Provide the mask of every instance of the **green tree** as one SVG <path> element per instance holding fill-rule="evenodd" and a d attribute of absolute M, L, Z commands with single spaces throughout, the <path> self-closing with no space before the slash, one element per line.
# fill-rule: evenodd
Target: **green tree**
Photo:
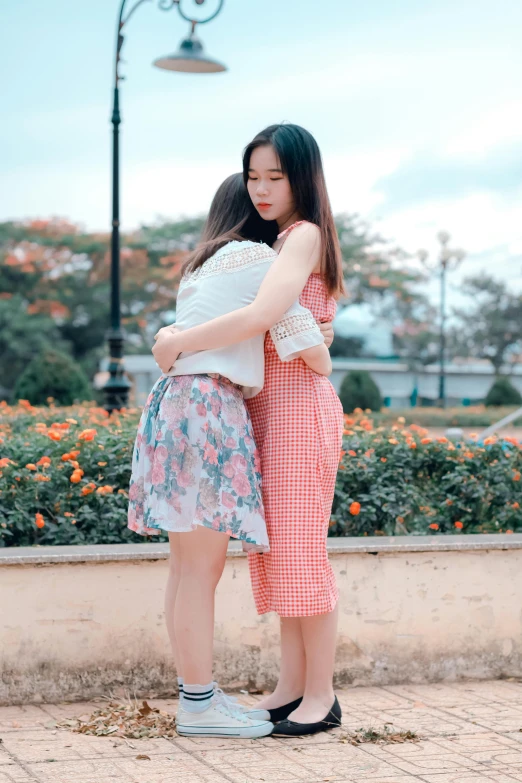
<path fill-rule="evenodd" d="M 61 405 L 71 405 L 76 402 L 90 401 L 93 397 L 89 381 L 81 368 L 69 355 L 46 348 L 30 362 L 18 379 L 14 391 L 14 400 L 27 399 L 32 405 L 44 405 L 49 397 L 53 397 L 56 402 Z"/>
<path fill-rule="evenodd" d="M 44 314 L 31 315 L 27 313 L 26 303 L 20 295 L 0 294 L 0 398 L 9 398 L 17 379 L 31 361 L 35 357 L 51 346 L 60 347 L 67 351 L 67 344 L 63 342 L 59 329 L 52 318 Z"/>
<path fill-rule="evenodd" d="M 507 363 L 509 356 L 520 352 L 522 345 L 522 296 L 509 290 L 505 282 L 496 280 L 485 274 L 464 279 L 462 291 L 470 297 L 470 305 L 464 309 L 460 308 L 455 310 L 455 314 L 459 321 L 458 327 L 452 330 L 451 337 L 454 351 L 464 356 L 484 359 L 488 359 L 494 367 L 495 375 L 499 375 L 503 366 Z"/>

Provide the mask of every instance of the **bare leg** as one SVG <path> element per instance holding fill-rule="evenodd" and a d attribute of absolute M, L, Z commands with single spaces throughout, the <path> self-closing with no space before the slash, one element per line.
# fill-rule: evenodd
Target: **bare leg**
<path fill-rule="evenodd" d="M 171 532 L 169 535 L 170 551 L 169 566 L 169 572 L 166 587 L 164 607 L 165 609 L 165 619 L 177 674 L 178 677 L 183 677 L 174 629 L 174 611 L 180 576 L 180 558 L 179 537 L 184 534 Z"/>
<path fill-rule="evenodd" d="M 180 571 L 174 611 L 173 629 L 181 670 L 186 683 L 204 685 L 212 682 L 213 645 L 214 631 L 214 604 L 215 590 L 224 569 L 229 538 L 228 534 L 222 533 L 198 526 L 193 532 L 179 534 Z"/>
<path fill-rule="evenodd" d="M 300 618 L 282 617 L 280 621 L 281 625 L 281 659 L 279 679 L 276 688 L 273 693 L 266 697 L 255 706 L 260 709 L 270 709 L 282 706 L 302 696 L 304 692 L 306 667 L 305 654 L 300 622 Z"/>
<path fill-rule="evenodd" d="M 300 706 L 290 715 L 288 719 L 303 723 L 310 723 L 320 721 L 326 717 L 334 702 L 333 679 L 337 634 L 338 606 L 331 612 L 326 614 L 300 618 L 300 622 L 306 657 L 306 681 L 303 700 Z"/>

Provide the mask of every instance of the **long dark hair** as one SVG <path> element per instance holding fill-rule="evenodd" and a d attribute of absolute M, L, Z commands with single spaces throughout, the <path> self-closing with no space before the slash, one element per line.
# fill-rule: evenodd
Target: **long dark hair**
<path fill-rule="evenodd" d="M 277 154 L 283 172 L 288 178 L 294 198 L 296 212 L 304 219 L 319 226 L 321 234 L 321 273 L 330 294 L 336 296 L 344 292 L 341 253 L 338 237 L 328 196 L 319 147 L 313 136 L 302 127 L 292 124 L 276 124 L 268 127 L 256 135 L 244 150 L 243 159 L 243 178 L 246 186 L 253 151 L 258 147 L 271 145 Z"/>
<path fill-rule="evenodd" d="M 188 258 L 183 267 L 183 274 L 192 272 L 201 266 L 218 250 L 230 241 L 237 240 L 249 240 L 257 242 L 264 242 L 270 246 L 276 241 L 278 229 L 276 221 L 264 221 L 254 208 L 240 172 L 228 177 L 219 187 L 212 201 L 208 216 L 203 231 L 201 241 L 193 253 Z"/>

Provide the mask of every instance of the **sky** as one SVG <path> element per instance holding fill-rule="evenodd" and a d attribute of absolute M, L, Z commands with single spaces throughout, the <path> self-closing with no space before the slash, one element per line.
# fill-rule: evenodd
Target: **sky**
<path fill-rule="evenodd" d="M 175 9 L 161 11 L 156 0 L 148 0 L 138 9 L 126 28 L 122 90 L 122 183 L 121 216 L 124 231 L 166 217 L 205 213 L 216 188 L 228 173 L 240 170 L 242 147 L 264 126 L 285 120 L 303 125 L 317 137 L 322 153 L 334 212 L 357 212 L 383 235 L 412 253 L 423 247 L 436 254 L 435 234 L 443 228 L 452 234 L 452 245 L 466 250 L 467 258 L 449 282 L 453 292 L 462 278 L 483 271 L 505 279 L 522 291 L 522 105 L 520 89 L 522 9 L 521 0 L 374 0 L 364 3 L 349 0 L 226 0 L 220 16 L 198 31 L 209 55 L 228 64 L 224 74 L 194 75 L 172 73 L 150 67 L 155 57 L 174 52 L 188 28 Z M 110 110 L 117 2 L 102 0 L 80 2 L 26 0 L 1 4 L 0 14 L 3 109 L 0 127 L 0 220 L 60 215 L 93 230 L 110 230 Z M 197 9 L 193 0 L 183 0 L 184 10 L 213 11 L 218 0 L 208 0 Z"/>

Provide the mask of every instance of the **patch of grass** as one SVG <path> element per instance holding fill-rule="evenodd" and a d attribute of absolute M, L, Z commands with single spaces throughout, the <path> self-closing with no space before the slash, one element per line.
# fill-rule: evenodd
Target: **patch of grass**
<path fill-rule="evenodd" d="M 417 733 L 410 730 L 398 730 L 393 727 L 393 724 L 384 724 L 383 728 L 379 729 L 371 727 L 365 728 L 361 727 L 352 733 L 348 733 L 340 738 L 341 742 L 349 743 L 353 745 L 358 745 L 368 743 L 383 745 L 386 744 L 401 744 L 407 742 L 419 742 L 421 738 Z"/>

